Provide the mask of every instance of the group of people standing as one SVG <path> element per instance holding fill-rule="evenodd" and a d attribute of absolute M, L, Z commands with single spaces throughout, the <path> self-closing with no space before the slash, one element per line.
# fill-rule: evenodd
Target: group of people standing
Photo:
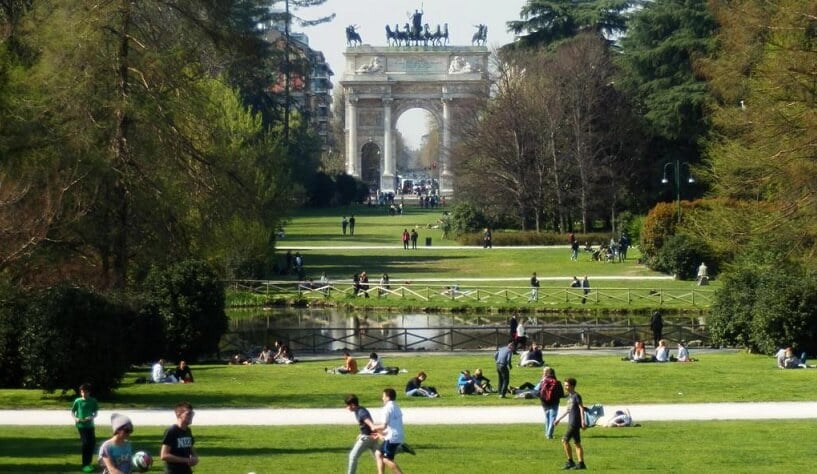
<path fill-rule="evenodd" d="M 409 244 L 411 245 L 411 249 L 417 249 L 417 243 L 419 235 L 417 231 L 413 228 L 410 233 L 407 228 L 406 230 L 405 228 L 401 236 L 401 239 L 404 249 L 409 249 Z"/>
<path fill-rule="evenodd" d="M 562 443 L 567 460 L 564 469 L 585 469 L 584 456 L 581 440 L 581 430 L 587 428 L 584 413 L 585 409 L 581 397 L 575 390 L 577 383 L 576 378 L 567 378 L 562 385 L 556 377 L 555 369 L 546 366 L 543 370 L 542 379 L 532 388 L 539 396 L 545 415 L 545 422 L 544 431 L 547 439 L 553 439 L 555 428 L 564 418 L 568 416 L 568 427 L 562 438 Z M 513 341 L 506 346 L 502 347 L 495 352 L 494 357 L 499 378 L 499 392 L 502 399 L 509 393 L 510 377 L 510 371 L 512 367 L 512 358 L 517 348 L 517 343 Z M 567 398 L 567 408 L 561 417 L 557 417 L 561 398 Z M 569 444 L 573 442 L 573 451 Z"/>
<path fill-rule="evenodd" d="M 345 236 L 347 235 L 347 228 L 350 236 L 354 236 L 355 231 L 356 219 L 352 214 L 348 219 L 344 216 L 342 216 L 341 224 L 342 228 L 342 235 Z"/>
<path fill-rule="evenodd" d="M 192 405 L 188 402 L 179 402 L 175 408 L 176 423 L 166 430 L 161 442 L 160 458 L 165 464 L 165 472 L 169 474 L 192 474 L 192 466 L 198 465 L 199 459 L 194 446 L 195 439 L 190 428 L 194 414 Z M 135 428 L 130 418 L 123 414 L 113 413 L 111 419 L 112 437 L 102 443 L 98 452 L 98 462 L 106 472 L 128 474 L 132 473 L 132 459 L 134 451 L 129 439 Z M 80 396 L 73 402 L 71 411 L 81 442 L 82 471 L 89 473 L 96 470 L 92 463 L 96 441 L 95 432 L 95 421 L 98 411 L 98 403 L 91 393 L 91 384 L 85 383 L 79 387 Z"/>

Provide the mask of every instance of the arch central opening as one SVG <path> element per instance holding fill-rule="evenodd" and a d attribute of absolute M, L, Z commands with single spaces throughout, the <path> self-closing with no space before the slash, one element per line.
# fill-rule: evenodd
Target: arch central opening
<path fill-rule="evenodd" d="M 397 173 L 400 178 L 400 192 L 410 194 L 419 192 L 423 194 L 428 193 L 438 185 L 441 135 L 437 121 L 431 113 L 421 108 L 411 108 L 401 114 L 396 124 L 396 163 Z"/>

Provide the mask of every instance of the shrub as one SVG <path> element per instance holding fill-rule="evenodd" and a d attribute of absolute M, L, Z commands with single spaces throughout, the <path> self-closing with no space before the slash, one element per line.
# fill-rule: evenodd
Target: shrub
<path fill-rule="evenodd" d="M 1 288 L 2 296 L 0 296 L 0 387 L 9 388 L 18 388 L 22 385 L 23 373 L 19 347 L 20 343 L 20 336 L 25 318 L 24 313 L 24 306 L 17 292 L 9 288 Z"/>
<path fill-rule="evenodd" d="M 489 225 L 487 220 L 480 210 L 468 203 L 460 202 L 454 206 L 451 212 L 451 226 L 454 234 L 458 236 L 466 233 L 480 231 Z"/>
<path fill-rule="evenodd" d="M 812 354 L 817 346 L 815 339 L 817 335 L 817 285 L 813 277 L 809 278 L 801 269 L 791 269 L 787 272 L 771 271 L 763 276 L 757 288 L 757 294 L 752 313 L 751 346 L 762 353 L 773 353 L 776 349 L 794 344 L 798 347 L 797 353 L 803 350 Z"/>
<path fill-rule="evenodd" d="M 492 232 L 492 245 L 499 246 L 568 245 L 567 234 L 551 232 L 536 232 L 532 231 L 520 232 L 505 232 L 496 230 Z M 583 249 L 586 242 L 590 242 L 596 248 L 603 242 L 609 242 L 610 238 L 610 233 L 586 233 L 584 234 L 574 234 L 579 243 Z M 483 232 L 481 231 L 459 235 L 457 241 L 463 245 L 482 245 Z"/>
<path fill-rule="evenodd" d="M 742 268 L 724 274 L 722 278 L 722 287 L 715 292 L 710 314 L 707 318 L 707 330 L 712 341 L 715 345 L 735 346 L 752 348 L 751 339 L 752 309 L 755 303 L 757 286 L 759 285 L 760 274 L 752 269 Z"/>
<path fill-rule="evenodd" d="M 196 361 L 202 355 L 217 354 L 219 340 L 227 330 L 228 319 L 224 310 L 225 294 L 224 286 L 213 269 L 202 261 L 184 261 L 161 270 L 155 268 L 146 279 L 147 303 L 142 312 L 142 317 L 158 317 L 162 322 L 166 344 L 164 354 L 154 354 L 154 359 L 163 356 Z"/>
<path fill-rule="evenodd" d="M 659 250 L 667 239 L 675 234 L 677 222 L 677 213 L 675 205 L 671 203 L 658 203 L 647 215 L 644 219 L 643 226 L 640 233 L 640 242 L 642 254 L 648 261 L 657 256 Z"/>
<path fill-rule="evenodd" d="M 24 386 L 41 388 L 49 393 L 59 389 L 64 393 L 84 382 L 92 382 L 97 394 L 106 394 L 116 387 L 130 365 L 129 349 L 131 342 L 127 329 L 128 309 L 112 304 L 100 295 L 81 288 L 61 286 L 43 290 L 31 295 L 25 310 L 25 318 L 20 340 L 20 352 Z"/>
<path fill-rule="evenodd" d="M 710 335 L 716 343 L 744 346 L 753 351 L 772 353 L 778 348 L 793 345 L 809 353 L 814 353 L 817 348 L 817 279 L 814 274 L 804 270 L 800 265 L 781 260 L 771 265 L 743 264 L 723 277 L 723 287 L 716 292 L 708 325 Z"/>
<path fill-rule="evenodd" d="M 669 238 L 659 250 L 655 258 L 649 261 L 648 265 L 655 270 L 675 275 L 680 280 L 695 279 L 698 267 L 704 261 L 707 265 L 710 277 L 717 274 L 717 262 L 707 244 L 701 240 L 684 234 L 679 234 Z"/>

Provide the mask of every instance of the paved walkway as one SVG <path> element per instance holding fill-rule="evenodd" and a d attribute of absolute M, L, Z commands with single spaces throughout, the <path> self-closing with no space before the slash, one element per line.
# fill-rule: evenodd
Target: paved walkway
<path fill-rule="evenodd" d="M 624 406 L 605 405 L 605 410 L 608 415 L 619 409 L 629 409 L 635 422 L 682 420 L 753 420 L 776 419 L 817 419 L 817 402 L 759 402 L 753 403 L 654 404 L 646 405 L 637 404 Z M 332 409 L 196 409 L 195 425 L 202 426 L 247 425 L 346 425 L 354 422 L 352 415 L 342 406 Z M 418 425 L 491 424 L 506 424 L 543 423 L 542 408 L 533 400 L 519 401 L 523 406 L 501 407 L 459 407 L 403 408 L 405 423 Z M 54 425 L 71 424 L 71 416 L 67 410 L 0 410 L 0 425 Z M 173 410 L 136 410 L 122 409 L 116 411 L 127 414 L 137 426 L 163 426 L 174 423 Z M 101 410 L 97 419 L 106 420 L 110 418 L 111 410 Z"/>

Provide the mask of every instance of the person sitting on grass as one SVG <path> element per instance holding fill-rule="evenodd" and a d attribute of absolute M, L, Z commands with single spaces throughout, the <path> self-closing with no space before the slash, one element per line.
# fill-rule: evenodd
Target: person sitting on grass
<path fill-rule="evenodd" d="M 623 359 L 628 361 L 637 363 L 644 362 L 651 362 L 652 358 L 648 357 L 646 353 L 645 344 L 641 341 L 636 341 L 633 346 L 628 353 L 627 357 Z"/>
<path fill-rule="evenodd" d="M 479 385 L 471 374 L 469 370 L 466 369 L 461 372 L 457 381 L 457 392 L 462 395 L 481 394 L 486 394 L 485 390 Z"/>
<path fill-rule="evenodd" d="M 661 339 L 658 344 L 654 358 L 654 362 L 669 362 L 669 351 L 668 344 L 666 339 Z"/>
<path fill-rule="evenodd" d="M 523 353 L 520 359 L 520 367 L 540 367 L 544 365 L 543 357 L 541 349 L 536 342 L 532 342 L 530 350 Z"/>
<path fill-rule="evenodd" d="M 473 374 L 473 378 L 475 381 L 475 383 L 481 387 L 485 393 L 492 393 L 494 390 L 489 379 L 483 375 L 483 372 L 481 368 L 476 368 Z"/>
<path fill-rule="evenodd" d="M 353 358 L 348 350 L 343 350 L 344 361 L 344 365 L 333 369 L 325 369 L 325 371 L 329 373 L 342 374 L 354 374 L 358 373 L 357 361 Z"/>
<path fill-rule="evenodd" d="M 170 375 L 166 374 L 164 369 L 165 359 L 159 359 L 152 367 L 151 376 L 153 383 L 175 383 L 178 381 L 172 374 Z"/>
<path fill-rule="evenodd" d="M 178 382 L 183 383 L 193 383 L 194 379 L 190 368 L 184 360 L 181 360 L 178 366 L 175 370 L 173 376 Z"/>
<path fill-rule="evenodd" d="M 410 379 L 407 383 L 405 389 L 406 396 L 414 396 L 432 398 L 440 397 L 439 395 L 434 387 L 423 386 L 422 384 L 427 378 L 426 373 L 421 371 L 417 375 L 417 376 Z"/>
<path fill-rule="evenodd" d="M 802 357 L 798 357 L 795 355 L 792 347 L 787 347 L 784 352 L 783 369 L 789 369 L 806 368 L 807 366 L 805 362 L 805 353 Z"/>
<path fill-rule="evenodd" d="M 275 341 L 275 347 L 277 351 L 273 357 L 273 361 L 277 364 L 291 364 L 296 361 L 292 352 L 288 346 L 280 341 Z"/>
<path fill-rule="evenodd" d="M 367 364 L 360 370 L 359 374 L 374 374 L 383 372 L 385 369 L 380 358 L 376 352 L 371 352 Z"/>
<path fill-rule="evenodd" d="M 676 361 L 679 362 L 691 362 L 694 360 L 690 356 L 688 350 L 686 346 L 686 341 L 681 340 L 678 344 L 678 351 Z"/>

